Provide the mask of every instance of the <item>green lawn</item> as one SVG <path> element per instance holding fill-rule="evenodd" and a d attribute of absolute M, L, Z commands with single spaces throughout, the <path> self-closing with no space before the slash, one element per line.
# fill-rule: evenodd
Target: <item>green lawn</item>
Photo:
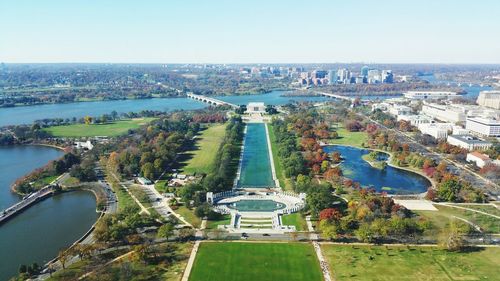
<path fill-rule="evenodd" d="M 307 229 L 307 224 L 305 220 L 301 215 L 300 213 L 292 213 L 294 214 L 283 215 L 282 218 L 282 224 L 285 225 L 291 225 L 295 226 L 297 231 L 306 231 Z"/>
<path fill-rule="evenodd" d="M 208 128 L 202 131 L 201 135 L 197 136 L 196 144 L 193 150 L 187 152 L 182 156 L 187 158 L 188 160 L 182 163 L 186 166 L 182 168 L 185 174 L 208 173 L 212 171 L 219 147 L 224 138 L 226 125 L 224 124 L 210 125 Z"/>
<path fill-rule="evenodd" d="M 59 175 L 55 175 L 53 176 L 49 176 L 43 177 L 37 180 L 33 183 L 33 187 L 37 189 L 41 188 L 49 184 L 55 180 L 59 177 Z"/>
<path fill-rule="evenodd" d="M 160 180 L 155 183 L 155 188 L 158 192 L 163 193 L 167 192 L 168 185 L 168 181 L 164 180 Z"/>
<path fill-rule="evenodd" d="M 197 217 L 194 213 L 194 209 L 188 209 L 187 207 L 183 206 L 179 206 L 178 208 L 173 211 L 175 212 L 182 216 L 184 219 L 190 223 L 195 227 L 200 227 L 201 225 L 201 219 Z"/>
<path fill-rule="evenodd" d="M 366 143 L 368 137 L 366 132 L 350 132 L 347 130 L 341 125 L 340 124 L 336 131 L 338 134 L 338 138 L 334 139 L 330 139 L 329 138 L 328 143 L 332 144 L 343 145 L 348 145 L 352 146 L 361 147 L 363 143 Z"/>
<path fill-rule="evenodd" d="M 490 214 L 498 216 L 500 216 L 500 209 L 488 204 L 477 205 L 477 204 L 470 205 L 466 204 L 457 204 L 457 206 L 476 210 L 484 212 Z"/>
<path fill-rule="evenodd" d="M 323 252 L 330 265 L 334 279 L 338 281 L 349 280 L 385 280 L 406 280 L 419 281 L 474 280 L 498 280 L 499 272 L 498 265 L 500 261 L 500 248 L 475 249 L 465 253 L 449 252 L 433 247 L 406 247 L 327 245 L 321 245 Z"/>
<path fill-rule="evenodd" d="M 154 120 L 154 118 L 136 118 L 138 119 L 122 120 L 108 123 L 104 124 L 92 124 L 88 125 L 84 124 L 77 124 L 61 126 L 55 126 L 42 129 L 54 136 L 61 137 L 83 137 L 106 136 L 116 136 L 124 134 L 130 129 L 136 129 Z"/>
<path fill-rule="evenodd" d="M 278 150 L 276 141 L 276 137 L 274 133 L 274 129 L 272 125 L 268 123 L 268 128 L 270 141 L 271 143 L 271 147 L 275 168 L 276 175 L 279 181 L 281 187 L 286 190 L 292 190 L 291 182 L 285 176 L 281 161 L 278 155 Z"/>
<path fill-rule="evenodd" d="M 205 242 L 200 245 L 189 280 L 192 281 L 218 281 L 222 280 L 241 281 L 286 281 L 317 281 L 322 280 L 322 275 L 319 264 L 311 244 L 301 243 L 243 243 L 239 242 L 223 243 L 209 243 Z"/>
<path fill-rule="evenodd" d="M 209 229 L 218 229 L 216 228 L 220 225 L 229 225 L 231 221 L 231 215 L 222 215 L 220 219 L 216 220 L 208 220 L 207 223 L 206 228 Z"/>
<path fill-rule="evenodd" d="M 456 208 L 446 206 L 438 205 L 433 205 L 440 211 L 416 211 L 417 214 L 424 216 L 430 219 L 437 228 L 441 228 L 447 223 L 455 216 L 469 221 L 481 227 L 482 230 L 487 233 L 500 233 L 500 219 L 474 212 Z"/>

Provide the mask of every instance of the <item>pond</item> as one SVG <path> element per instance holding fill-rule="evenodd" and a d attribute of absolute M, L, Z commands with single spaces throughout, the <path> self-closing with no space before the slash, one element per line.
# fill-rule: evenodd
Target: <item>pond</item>
<path fill-rule="evenodd" d="M 386 192 L 389 194 L 416 194 L 426 192 L 431 183 L 428 179 L 416 173 L 389 166 L 386 166 L 383 170 L 372 167 L 369 163 L 362 159 L 362 156 L 369 153 L 369 150 L 352 147 L 351 146 L 326 146 L 322 149 L 328 153 L 338 151 L 344 159 L 340 166 L 345 177 L 349 178 L 360 183 L 364 187 L 372 187 L 379 192 Z"/>
<path fill-rule="evenodd" d="M 227 204 L 228 208 L 235 209 L 239 211 L 248 212 L 271 212 L 273 211 L 282 209 L 286 207 L 286 205 L 272 200 L 241 200 L 234 203 Z"/>

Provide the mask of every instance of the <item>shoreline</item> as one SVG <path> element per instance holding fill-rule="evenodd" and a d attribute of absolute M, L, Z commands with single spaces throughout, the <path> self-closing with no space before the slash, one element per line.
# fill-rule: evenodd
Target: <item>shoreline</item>
<path fill-rule="evenodd" d="M 342 146 L 373 151 L 377 151 L 378 152 L 387 154 L 390 156 L 387 160 L 386 162 L 388 166 L 390 166 L 394 168 L 403 170 L 417 174 L 425 178 L 429 181 L 431 185 L 434 190 L 436 188 L 436 184 L 434 180 L 428 176 L 422 171 L 414 170 L 410 168 L 397 166 L 393 164 L 392 164 L 390 160 L 392 159 L 393 155 L 392 153 L 378 149 L 376 149 L 360 147 L 352 145 L 346 145 L 334 144 L 328 143 L 321 146 Z M 425 194 L 428 192 L 426 191 L 422 193 L 410 194 L 407 195 L 414 195 Z M 362 158 L 363 161 L 365 161 L 371 165 L 369 162 Z"/>

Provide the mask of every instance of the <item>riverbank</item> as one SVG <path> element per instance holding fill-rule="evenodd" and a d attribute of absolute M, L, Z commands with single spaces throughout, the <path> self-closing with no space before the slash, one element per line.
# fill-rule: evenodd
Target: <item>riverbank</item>
<path fill-rule="evenodd" d="M 378 149 L 367 148 L 354 145 L 350 145 L 326 144 L 322 144 L 322 146 L 331 146 L 336 147 L 334 146 L 343 147 L 348 147 L 369 151 L 374 151 L 379 153 L 383 153 L 389 155 L 389 157 L 386 162 L 388 167 L 389 166 L 395 169 L 400 170 L 406 171 L 411 173 L 416 174 L 426 179 L 428 183 L 430 183 L 434 189 L 436 186 L 436 182 L 422 171 L 421 171 L 407 167 L 401 167 L 391 163 L 394 156 L 391 152 L 386 151 Z M 366 162 L 367 163 L 371 166 L 373 165 L 363 157 L 361 156 L 362 161 Z M 421 192 L 415 193 L 421 195 L 426 193 L 427 192 L 427 188 L 426 187 L 425 192 Z M 368 154 L 363 154 L 366 155 Z"/>

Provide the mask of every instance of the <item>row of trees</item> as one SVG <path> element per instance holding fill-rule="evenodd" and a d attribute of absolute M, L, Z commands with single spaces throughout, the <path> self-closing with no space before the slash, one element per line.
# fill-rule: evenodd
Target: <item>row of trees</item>
<path fill-rule="evenodd" d="M 182 199 L 186 203 L 193 201 L 193 204 L 196 208 L 195 212 L 198 216 L 203 217 L 207 216 L 212 218 L 217 215 L 205 204 L 206 192 L 220 192 L 232 189 L 234 179 L 238 166 L 238 161 L 241 150 L 241 145 L 244 129 L 244 124 L 240 117 L 234 117 L 229 120 L 226 130 L 224 139 L 218 151 L 213 169 L 201 182 L 187 184 L 182 188 L 178 190 L 178 194 Z"/>

